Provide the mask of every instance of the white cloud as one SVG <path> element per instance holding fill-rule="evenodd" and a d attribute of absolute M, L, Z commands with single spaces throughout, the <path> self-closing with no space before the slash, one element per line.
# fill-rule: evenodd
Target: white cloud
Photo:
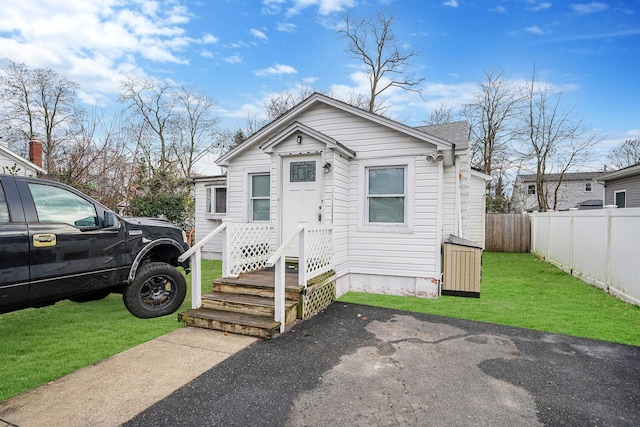
<path fill-rule="evenodd" d="M 280 64 L 277 64 L 274 66 L 259 70 L 257 70 L 253 73 L 257 76 L 283 75 L 288 74 L 296 74 L 297 70 L 292 66 Z"/>
<path fill-rule="evenodd" d="M 547 33 L 547 32 L 536 25 L 531 25 L 533 26 L 526 27 L 525 30 L 526 31 L 533 34 L 539 35 L 543 35 Z"/>
<path fill-rule="evenodd" d="M 601 12 L 605 10 L 609 7 L 606 3 L 594 2 L 588 3 L 574 3 L 570 4 L 570 8 L 579 14 L 589 14 L 594 13 Z"/>
<path fill-rule="evenodd" d="M 243 62 L 243 60 L 241 56 L 237 55 L 233 55 L 225 58 L 224 59 L 225 62 L 233 64 L 238 64 Z"/>
<path fill-rule="evenodd" d="M 277 25 L 277 30 L 283 32 L 292 33 L 296 31 L 297 30 L 297 26 L 293 23 L 281 23 Z"/>
<path fill-rule="evenodd" d="M 252 29 L 254 28 L 250 29 L 250 33 L 256 38 L 258 39 L 267 41 L 268 39 L 267 35 L 264 32 L 257 29 Z"/>
<path fill-rule="evenodd" d="M 539 11 L 548 9 L 552 7 L 552 4 L 548 2 L 540 2 L 542 3 L 538 3 L 531 7 L 530 10 L 535 11 Z"/>
<path fill-rule="evenodd" d="M 263 13 L 271 15 L 275 15 L 281 13 L 284 9 L 286 16 L 293 16 L 298 14 L 303 10 L 310 7 L 316 7 L 319 14 L 324 16 L 345 11 L 347 9 L 356 6 L 356 0 L 292 0 L 289 2 L 285 0 L 263 0 Z"/>
<path fill-rule="evenodd" d="M 448 0 L 442 3 L 445 6 L 456 8 L 460 7 L 459 6 L 459 2 L 456 0 Z"/>
<path fill-rule="evenodd" d="M 146 60 L 158 63 L 188 64 L 183 52 L 193 45 L 217 43 L 217 38 L 210 34 L 205 34 L 199 39 L 188 37 L 184 26 L 192 18 L 184 6 L 173 4 L 166 5 L 156 1 L 124 0 L 103 0 L 99 2 L 80 0 L 20 0 L 3 5 L 0 21 L 0 51 L 4 57 L 31 67 L 50 68 L 79 84 L 83 88 L 82 99 L 101 99 L 103 94 L 116 92 L 124 73 L 144 74 L 141 62 Z"/>
<path fill-rule="evenodd" d="M 490 12 L 502 13 L 506 13 L 506 8 L 504 7 L 505 6 L 499 5 L 497 6 L 488 10 L 492 11 Z"/>

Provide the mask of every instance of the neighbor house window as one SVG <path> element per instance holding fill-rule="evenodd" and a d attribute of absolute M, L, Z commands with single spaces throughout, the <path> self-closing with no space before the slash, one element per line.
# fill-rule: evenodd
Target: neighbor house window
<path fill-rule="evenodd" d="M 221 214 L 226 213 L 226 197 L 227 189 L 224 187 L 206 187 L 206 214 Z"/>
<path fill-rule="evenodd" d="M 587 182 L 586 184 L 585 182 L 585 192 L 592 192 L 592 184 L 591 182 Z"/>
<path fill-rule="evenodd" d="M 270 221 L 270 178 L 269 174 L 258 174 L 250 176 L 251 216 L 252 221 Z"/>
<path fill-rule="evenodd" d="M 366 177 L 367 199 L 366 201 L 367 223 L 405 223 L 406 199 L 406 167 L 376 167 L 366 169 Z"/>
<path fill-rule="evenodd" d="M 623 191 L 618 191 L 614 192 L 614 204 L 619 208 L 625 208 L 626 206 L 626 190 L 621 190 Z"/>
<path fill-rule="evenodd" d="M 536 186 L 535 184 L 532 184 L 528 185 L 528 194 L 531 195 L 535 195 L 536 193 Z"/>

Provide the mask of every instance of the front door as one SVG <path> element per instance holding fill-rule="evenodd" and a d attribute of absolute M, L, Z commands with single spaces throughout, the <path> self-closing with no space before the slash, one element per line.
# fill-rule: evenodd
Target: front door
<path fill-rule="evenodd" d="M 282 179 L 283 185 L 283 194 L 281 235 L 282 241 L 288 238 L 297 226 L 300 220 L 307 220 L 308 226 L 315 226 L 320 224 L 322 220 L 322 192 L 323 176 L 320 155 L 308 155 L 304 156 L 293 156 L 283 158 L 283 175 Z M 298 257 L 298 239 L 295 239 L 286 252 L 288 257 Z"/>

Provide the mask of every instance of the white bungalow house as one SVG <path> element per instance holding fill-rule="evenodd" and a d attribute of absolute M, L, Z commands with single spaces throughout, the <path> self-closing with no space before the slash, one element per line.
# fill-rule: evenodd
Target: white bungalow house
<path fill-rule="evenodd" d="M 227 234 L 227 246 L 243 241 L 236 253 L 271 257 L 270 266 L 281 253 L 286 257 L 302 256 L 306 261 L 323 258 L 333 271 L 336 296 L 349 291 L 432 297 L 438 296 L 442 275 L 442 244 L 451 234 L 484 245 L 485 183 L 490 177 L 470 169 L 468 123 L 460 122 L 414 128 L 366 111 L 324 95 L 315 93 L 250 137 L 243 143 L 219 158 L 216 163 L 226 169 L 226 194 L 223 223 L 241 225 L 257 236 L 262 225 L 270 228 L 264 243 L 256 243 L 246 234 Z M 223 187 L 222 177 L 196 179 L 196 227 L 213 228 L 222 217 L 212 205 Z M 286 241 L 301 230 L 300 221 L 306 221 L 302 227 L 327 233 L 323 244 L 330 248 L 315 255 L 302 254 L 295 237 L 289 245 Z M 237 276 L 225 263 L 231 264 L 234 250 L 214 241 L 201 249 L 205 257 L 221 253 L 223 260 L 223 275 Z M 196 242 L 203 239 L 196 231 Z"/>

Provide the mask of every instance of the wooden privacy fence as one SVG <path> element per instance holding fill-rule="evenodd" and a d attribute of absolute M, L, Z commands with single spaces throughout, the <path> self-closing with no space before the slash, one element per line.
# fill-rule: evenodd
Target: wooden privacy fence
<path fill-rule="evenodd" d="M 516 214 L 486 213 L 485 251 L 492 252 L 505 252 L 526 253 L 530 251 L 530 243 L 531 229 L 529 216 L 525 214 Z"/>

